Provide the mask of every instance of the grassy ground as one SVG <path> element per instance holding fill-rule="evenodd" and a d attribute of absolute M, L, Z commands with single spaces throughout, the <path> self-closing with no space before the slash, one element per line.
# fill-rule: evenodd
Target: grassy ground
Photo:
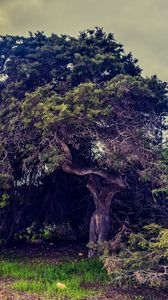
<path fill-rule="evenodd" d="M 103 270 L 101 262 L 97 259 L 88 260 L 86 256 L 85 249 L 74 248 L 74 245 L 66 247 L 60 247 L 52 245 L 41 245 L 39 246 L 29 246 L 18 248 L 0 250 L 2 254 L 0 256 L 0 300 L 75 300 L 79 299 L 88 300 L 158 300 L 168 300 L 167 294 L 162 292 L 148 289 L 139 289 L 135 288 L 127 289 L 115 289 L 108 284 L 108 279 L 105 270 Z M 61 289 L 57 284 L 59 283 L 64 284 L 65 288 Z"/>
<path fill-rule="evenodd" d="M 107 278 L 106 273 L 102 269 L 101 263 L 97 260 L 91 260 L 83 259 L 79 261 L 75 261 L 60 263 L 57 265 L 51 264 L 44 262 L 40 259 L 36 259 L 32 261 L 26 259 L 21 261 L 17 259 L 4 259 L 0 261 L 0 277 L 4 279 L 11 279 L 11 282 L 7 284 L 9 288 L 22 292 L 26 292 L 43 296 L 47 299 L 48 298 L 57 297 L 54 299 L 62 299 L 67 297 L 69 299 L 80 299 L 99 294 L 99 291 L 97 291 L 96 284 L 101 282 L 102 284 L 107 282 Z M 62 283 L 66 286 L 63 289 L 57 286 L 58 283 Z"/>

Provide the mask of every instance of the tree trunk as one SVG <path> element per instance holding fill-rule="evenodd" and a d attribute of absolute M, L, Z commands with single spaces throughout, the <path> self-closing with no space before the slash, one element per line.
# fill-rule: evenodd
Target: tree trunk
<path fill-rule="evenodd" d="M 110 208 L 112 200 L 115 194 L 121 191 L 127 187 L 126 182 L 122 178 L 113 176 L 102 170 L 97 169 L 90 167 L 82 168 L 77 166 L 73 164 L 72 156 L 69 148 L 67 144 L 62 141 L 60 141 L 61 148 L 65 155 L 65 160 L 62 166 L 63 171 L 67 173 L 73 174 L 79 176 L 88 176 L 89 180 L 88 181 L 87 187 L 91 193 L 93 197 L 95 205 L 95 211 L 91 217 L 90 226 L 89 243 L 93 243 L 95 244 L 99 242 L 108 241 L 110 223 L 109 218 Z M 89 250 L 89 257 L 95 255 L 95 251 Z"/>
<path fill-rule="evenodd" d="M 99 242 L 107 241 L 108 240 L 109 228 L 109 215 L 106 215 L 99 212 L 95 211 L 92 215 L 90 223 L 89 236 L 89 242 L 90 246 L 94 248 L 94 244 L 95 245 Z M 92 257 L 96 255 L 97 251 L 94 249 L 89 249 L 88 257 Z"/>
<path fill-rule="evenodd" d="M 101 179 L 101 178 L 94 175 L 90 175 L 89 177 L 89 181 L 87 186 L 91 193 L 93 197 L 95 205 L 95 210 L 93 214 L 92 215 L 90 223 L 89 240 L 89 244 L 92 246 L 96 245 L 99 242 L 108 241 L 109 236 L 110 220 L 110 208 L 112 200 L 115 194 L 120 191 L 120 189 L 115 187 L 114 184 L 112 184 L 108 182 Z M 89 249 L 89 257 L 92 257 L 96 255 L 97 251 L 93 249 Z"/>

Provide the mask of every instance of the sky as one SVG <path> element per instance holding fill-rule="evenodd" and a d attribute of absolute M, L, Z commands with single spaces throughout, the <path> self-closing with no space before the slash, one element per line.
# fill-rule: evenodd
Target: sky
<path fill-rule="evenodd" d="M 36 30 L 43 31 L 48 35 L 52 33 L 61 34 L 61 33 L 76 36 L 78 32 L 88 28 L 92 28 L 96 26 L 103 27 L 105 31 L 114 33 L 116 40 L 123 44 L 126 52 L 132 52 L 134 57 L 138 58 L 140 67 L 143 69 L 143 75 L 146 76 L 157 74 L 160 79 L 164 81 L 168 81 L 168 7 L 168 0 L 0 0 L 0 34 L 3 35 L 9 34 L 14 35 L 27 35 L 29 31 L 35 32 Z"/>

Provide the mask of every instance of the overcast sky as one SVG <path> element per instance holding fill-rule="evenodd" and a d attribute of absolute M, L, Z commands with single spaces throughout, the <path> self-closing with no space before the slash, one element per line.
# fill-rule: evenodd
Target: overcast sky
<path fill-rule="evenodd" d="M 43 31 L 47 34 L 54 33 L 58 34 L 63 33 L 75 35 L 80 31 L 87 28 L 92 28 L 96 26 L 104 27 L 105 32 L 113 32 L 117 40 L 123 44 L 126 51 L 132 51 L 133 55 L 139 59 L 139 64 L 144 70 L 144 75 L 148 75 L 157 74 L 163 80 L 168 81 L 168 8 L 168 0 L 0 0 L 0 34 L 27 35 L 28 31 Z"/>

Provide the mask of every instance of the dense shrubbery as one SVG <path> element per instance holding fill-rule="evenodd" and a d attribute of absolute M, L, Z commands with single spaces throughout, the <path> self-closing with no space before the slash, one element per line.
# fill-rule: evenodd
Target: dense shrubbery
<path fill-rule="evenodd" d="M 56 241 L 60 240 L 67 241 L 71 241 L 76 240 L 76 235 L 74 231 L 69 223 L 57 224 L 43 224 L 41 228 L 38 228 L 37 224 L 33 223 L 30 227 L 27 228 L 22 231 L 17 232 L 15 235 L 15 240 L 18 241 L 38 242 L 41 241 Z"/>
<path fill-rule="evenodd" d="M 144 227 L 142 233 L 131 233 L 128 240 L 127 246 L 126 248 L 123 244 L 123 248 L 118 255 L 114 254 L 107 254 L 107 249 L 111 250 L 110 249 L 110 242 L 106 248 L 106 250 L 102 258 L 104 265 L 110 277 L 112 283 L 116 286 L 122 286 L 136 285 L 154 287 L 161 287 L 166 288 L 168 285 L 168 229 L 167 229 L 155 224 L 151 224 Z"/>

